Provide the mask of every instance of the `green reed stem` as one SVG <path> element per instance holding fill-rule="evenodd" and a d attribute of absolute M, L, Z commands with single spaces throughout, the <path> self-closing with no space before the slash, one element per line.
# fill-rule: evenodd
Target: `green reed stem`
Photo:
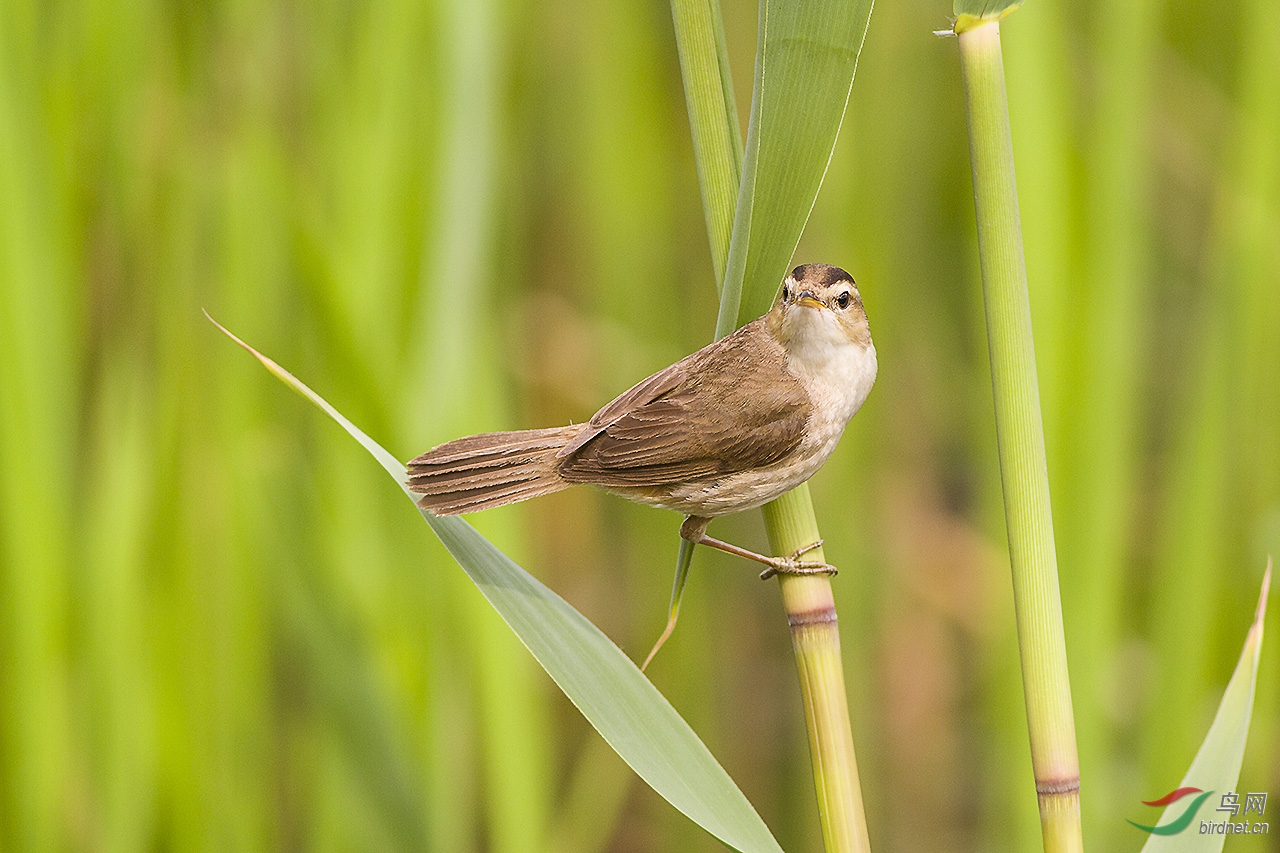
<path fill-rule="evenodd" d="M 810 576 L 778 575 L 800 678 L 819 812 L 827 852 L 870 851 L 870 846 L 853 743 L 840 646 L 839 630 L 830 577 L 825 575 Z M 763 507 L 765 524 L 773 553 L 787 555 L 820 539 L 807 483 L 802 485 Z M 805 553 L 806 560 L 825 561 L 821 547 Z"/>
<path fill-rule="evenodd" d="M 1046 851 L 1082 850 L 1079 803 L 1079 771 L 1066 655 L 1031 322 L 998 23 L 988 19 L 959 31 L 960 54 L 967 105 L 977 224 L 992 375 L 998 443 L 1032 759 Z"/>
<path fill-rule="evenodd" d="M 777 576 L 791 632 L 802 691 L 821 824 L 827 853 L 846 853 L 870 850 L 853 744 L 833 594 L 829 576 Z M 743 150 L 729 77 L 722 23 L 717 0 L 672 0 L 673 17 L 717 282 L 722 284 L 720 316 L 716 332 L 717 339 L 737 328 L 743 276 L 725 278 L 743 164 Z M 774 554 L 789 554 L 820 539 L 808 486 L 803 485 L 762 508 L 766 529 Z M 821 548 L 807 552 L 806 559 L 825 560 Z M 673 613 L 678 604 L 678 591 L 673 598 Z"/>

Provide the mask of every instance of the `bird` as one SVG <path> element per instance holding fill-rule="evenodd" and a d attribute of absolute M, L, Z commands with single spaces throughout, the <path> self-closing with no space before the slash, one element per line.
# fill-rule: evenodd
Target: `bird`
<path fill-rule="evenodd" d="M 525 500 L 586 483 L 634 501 L 683 513 L 680 535 L 685 542 L 712 547 L 767 565 L 761 575 L 835 573 L 833 565 L 799 559 L 822 544 L 820 540 L 781 557 L 762 555 L 706 535 L 711 519 L 761 506 L 808 480 L 834 451 L 848 423 L 869 395 L 877 373 L 877 359 L 862 298 L 853 277 L 838 267 L 817 263 L 798 266 L 787 275 L 769 312 L 631 387 L 582 423 L 559 427 L 470 435 L 439 445 L 409 462 L 407 484 L 422 509 L 437 515 L 460 515 Z M 672 626 L 678 595 L 673 597 Z"/>

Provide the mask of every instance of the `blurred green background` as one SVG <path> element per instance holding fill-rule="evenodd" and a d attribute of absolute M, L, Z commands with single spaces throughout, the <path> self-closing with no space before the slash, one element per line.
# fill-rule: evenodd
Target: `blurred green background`
<path fill-rule="evenodd" d="M 210 327 L 202 307 L 317 389 L 402 459 L 464 432 L 579 422 L 628 385 L 710 340 L 715 296 L 668 6 L 653 0 L 444 0 L 5 3 L 0 6 L 0 848 L 7 850 L 240 850 L 641 851 L 721 848 L 632 777 L 533 663 L 365 452 Z M 1123 821 L 1177 784 L 1204 734 L 1245 636 L 1267 553 L 1280 551 L 1280 13 L 1275 0 L 1031 2 L 1003 25 L 1082 768 L 1086 840 L 1093 850 L 1136 850 L 1146 837 Z M 840 144 L 796 260 L 839 263 L 859 279 L 881 356 L 878 386 L 812 489 L 836 580 L 859 761 L 876 850 L 1036 850 L 1039 836 L 1013 627 L 956 43 L 930 34 L 948 26 L 949 3 L 909 0 L 876 8 Z M 678 630 L 649 671 L 792 851 L 821 849 L 798 688 L 777 589 L 736 559 L 699 552 Z M 663 626 L 680 518 L 582 488 L 472 518 L 479 528 L 639 657 Z M 1255 716 L 1239 790 L 1280 792 L 1280 670 L 1274 638 L 1264 650 Z M 748 116 L 756 12 L 754 3 L 723 0 L 741 116 Z M 765 546 L 756 512 L 713 527 L 734 542 Z M 1229 841 L 1234 849 L 1280 849 L 1272 839 Z"/>

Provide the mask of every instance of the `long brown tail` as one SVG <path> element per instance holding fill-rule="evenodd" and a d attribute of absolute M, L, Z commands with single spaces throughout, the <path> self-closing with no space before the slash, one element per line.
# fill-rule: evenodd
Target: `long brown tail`
<path fill-rule="evenodd" d="M 461 438 L 445 443 L 414 459 L 408 465 L 410 490 L 421 495 L 419 505 L 437 515 L 456 515 L 504 505 L 557 491 L 572 485 L 560 476 L 556 468 L 556 453 L 584 427 L 579 425 L 557 428 L 480 434 Z"/>

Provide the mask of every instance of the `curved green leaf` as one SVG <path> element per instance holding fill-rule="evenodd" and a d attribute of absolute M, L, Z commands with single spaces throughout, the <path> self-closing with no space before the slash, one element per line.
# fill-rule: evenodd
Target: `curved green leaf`
<path fill-rule="evenodd" d="M 1238 662 L 1208 733 L 1180 785 L 1218 794 L 1235 791 L 1243 758 L 1253 705 L 1271 571 L 1269 563 L 1263 579 L 1259 603 Z M 1221 851 L 1226 835 L 1196 832 L 1195 826 L 1168 834 L 1160 833 L 1163 824 L 1171 828 L 1180 822 L 1175 815 L 1185 819 L 1188 813 L 1195 814 L 1183 802 L 1170 804 L 1155 825 L 1154 832 L 1142 849 L 1146 853 L 1170 853 L 1174 851 Z M 1215 822 L 1223 819 L 1223 815 L 1214 813 L 1211 808 L 1208 813 Z M 1209 799 L 1211 805 L 1221 801 L 1219 796 Z"/>
<path fill-rule="evenodd" d="M 872 0 L 761 0 L 754 91 L 742 176 L 716 333 L 721 336 L 765 312 L 770 306 L 797 245 L 826 172 L 844 114 L 872 8 Z"/>
<path fill-rule="evenodd" d="M 780 847 L 749 802 L 690 727 L 625 654 L 610 639 L 560 597 L 529 574 L 461 519 L 420 513 L 467 574 L 566 695 L 627 764 L 666 800 L 728 846 L 743 851 L 782 852 Z M 412 501 L 404 466 L 311 389 L 210 318 L 215 325 L 253 355 L 280 380 L 323 410 L 356 440 L 384 467 Z"/>

